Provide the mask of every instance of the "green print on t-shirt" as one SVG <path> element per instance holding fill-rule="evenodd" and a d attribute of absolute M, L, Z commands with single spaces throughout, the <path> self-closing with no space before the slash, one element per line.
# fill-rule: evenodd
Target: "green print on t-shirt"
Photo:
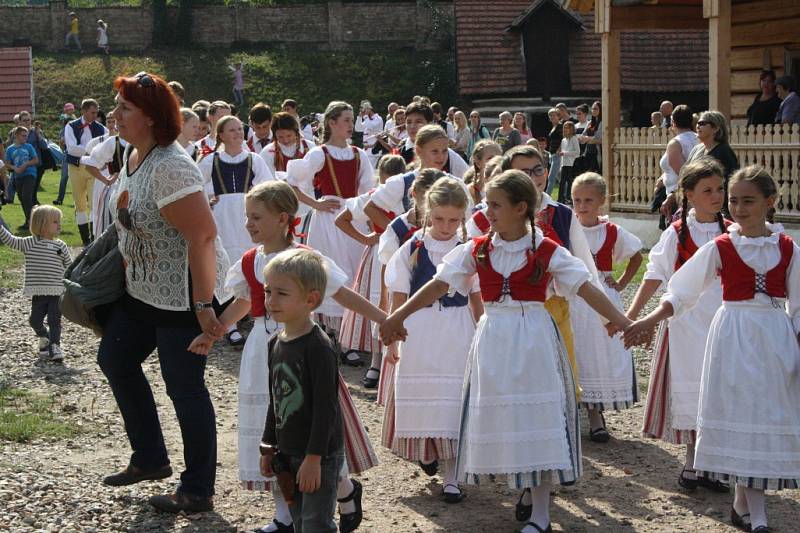
<path fill-rule="evenodd" d="M 304 399 L 301 384 L 300 376 L 297 376 L 291 366 L 286 363 L 278 363 L 273 369 L 273 400 L 275 407 L 276 429 L 282 429 L 290 417 L 302 408 Z"/>

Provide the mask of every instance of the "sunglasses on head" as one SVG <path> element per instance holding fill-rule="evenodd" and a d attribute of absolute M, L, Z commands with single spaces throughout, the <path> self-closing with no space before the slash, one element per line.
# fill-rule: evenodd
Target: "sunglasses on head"
<path fill-rule="evenodd" d="M 134 76 L 138 84 L 142 87 L 148 88 L 156 85 L 152 77 L 146 72 L 142 71 Z"/>

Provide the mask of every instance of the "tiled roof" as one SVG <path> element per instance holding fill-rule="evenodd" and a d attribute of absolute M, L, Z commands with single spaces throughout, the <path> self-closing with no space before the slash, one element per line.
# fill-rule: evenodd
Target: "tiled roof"
<path fill-rule="evenodd" d="M 30 48 L 24 47 L 16 48 L 0 48 L 0 122 L 11 122 L 15 114 L 22 110 L 32 110 L 32 77 L 31 54 Z"/>
<path fill-rule="evenodd" d="M 660 31 L 652 30 L 647 32 L 622 32 L 621 37 L 621 90 L 647 92 L 708 91 L 708 31 Z M 594 33 L 594 12 L 579 14 L 587 31 L 572 34 L 570 45 L 570 66 L 572 91 L 599 91 L 601 86 L 601 36 Z"/>
<path fill-rule="evenodd" d="M 525 93 L 527 89 L 525 68 L 519 31 L 507 31 L 514 21 L 520 21 L 535 3 L 530 0 L 455 0 L 457 69 L 460 95 L 485 95 Z M 645 32 L 624 32 L 621 36 L 621 89 L 629 91 L 656 92 L 706 91 L 708 87 L 708 35 L 706 31 L 651 31 Z M 572 92 L 599 92 L 601 88 L 601 48 L 600 35 L 594 33 L 594 13 L 579 13 L 572 11 L 571 15 L 582 21 L 585 30 L 571 32 L 569 58 Z M 527 23 L 536 24 L 536 12 L 530 15 Z"/>
<path fill-rule="evenodd" d="M 505 31 L 512 21 L 530 5 L 530 0 L 455 0 L 456 33 L 456 49 L 459 90 L 461 94 L 502 94 L 526 92 L 527 86 L 519 33 Z"/>

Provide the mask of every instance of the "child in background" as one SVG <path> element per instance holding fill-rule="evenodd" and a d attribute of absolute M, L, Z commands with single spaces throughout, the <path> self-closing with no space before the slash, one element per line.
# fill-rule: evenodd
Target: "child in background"
<path fill-rule="evenodd" d="M 685 462 L 678 478 L 678 485 L 689 491 L 702 487 L 718 492 L 728 492 L 728 487 L 724 483 L 697 476 L 694 466 L 698 404 L 705 347 L 711 322 L 722 302 L 721 286 L 717 282 L 709 285 L 698 296 L 697 303 L 680 316 L 670 318 L 660 325 L 654 348 L 642 430 L 644 436 L 662 439 L 670 444 L 686 445 Z M 716 160 L 707 157 L 685 164 L 681 170 L 679 187 L 682 195 L 682 217 L 663 232 L 658 242 L 651 250 L 644 278 L 626 314 L 635 321 L 657 289 L 668 282 L 697 251 L 700 247 L 726 232 L 727 222 L 721 214 L 724 196 L 723 179 L 724 171 Z"/>
<path fill-rule="evenodd" d="M 374 305 L 384 310 L 388 308 L 384 293 L 382 264 L 377 259 L 377 245 L 381 235 L 386 228 L 372 224 L 364 212 L 364 207 L 374 192 L 373 190 L 354 198 L 349 199 L 345 202 L 346 208 L 336 217 L 336 226 L 348 235 L 365 246 L 364 252 L 351 288 Z M 372 389 L 377 387 L 381 361 L 381 347 L 377 334 L 373 332 L 373 323 L 350 310 L 344 310 L 339 340 L 343 355 L 347 363 L 352 365 L 361 364 L 359 352 L 366 352 L 372 356 L 370 367 L 362 381 L 365 387 Z M 405 163 L 400 155 L 383 155 L 377 165 L 379 183 L 383 184 L 391 176 L 401 173 L 405 170 Z M 371 230 L 369 234 L 359 231 L 353 224 L 354 219 L 369 226 Z M 401 204 L 387 214 L 393 219 L 397 213 L 403 212 Z"/>
<path fill-rule="evenodd" d="M 268 358 L 267 343 L 281 328 L 263 306 L 263 269 L 279 253 L 286 250 L 306 247 L 296 242 L 298 200 L 291 187 L 283 181 L 269 181 L 253 187 L 245 198 L 246 228 L 256 247 L 249 250 L 230 268 L 226 280 L 226 289 L 234 293 L 235 298 L 218 319 L 227 328 L 232 327 L 249 312 L 254 319 L 254 325 L 243 349 L 239 371 L 238 414 L 239 479 L 245 490 L 269 490 L 278 488 L 259 474 L 257 447 L 268 404 L 266 373 Z M 345 430 L 345 447 L 348 469 L 343 471 L 339 487 L 341 531 L 346 533 L 355 529 L 361 521 L 361 485 L 348 477 L 348 472 L 360 473 L 376 465 L 377 459 L 344 380 L 339 380 L 339 399 Z M 324 257 L 328 274 L 327 287 L 323 295 L 327 297 L 318 310 L 324 313 L 334 300 L 344 307 L 354 309 L 376 322 L 381 321 L 386 315 L 344 285 L 348 278 L 334 262 Z M 282 493 L 273 490 L 277 513 L 273 521 L 259 529 L 264 533 L 289 533 L 292 520 Z M 201 334 L 189 348 L 197 353 L 207 354 L 212 342 Z"/>
<path fill-rule="evenodd" d="M 273 463 L 280 462 L 296 479 L 296 488 L 292 487 L 293 497 L 289 507 L 294 524 L 294 531 L 300 533 L 335 533 L 338 528 L 334 519 L 338 474 L 344 462 L 342 417 L 337 399 L 337 354 L 330 339 L 311 319 L 311 313 L 323 302 L 327 279 L 323 259 L 310 250 L 290 250 L 277 255 L 264 269 L 266 305 L 272 317 L 283 325 L 283 330 L 269 342 L 268 386 L 270 401 L 260 447 L 260 469 L 263 476 L 276 475 Z M 288 501 L 291 495 L 284 493 Z"/>
<path fill-rule="evenodd" d="M 444 172 L 434 169 L 423 169 L 412 183 L 410 194 L 412 204 L 409 210 L 391 221 L 387 230 L 380 237 L 378 248 L 378 258 L 383 270 L 397 251 L 424 223 L 425 211 L 425 204 L 424 199 L 427 192 L 436 181 L 446 176 Z M 366 378 L 379 378 L 378 386 L 377 403 L 385 406 L 387 397 L 393 393 L 394 383 L 394 362 L 384 354 L 379 372 L 375 373 L 374 369 L 368 370 Z"/>
<path fill-rule="evenodd" d="M 551 532 L 549 509 L 551 484 L 569 484 L 577 480 L 582 472 L 580 439 L 575 384 L 561 336 L 544 305 L 551 276 L 566 294 L 581 296 L 599 313 L 624 330 L 630 323 L 590 281 L 591 276 L 582 262 L 542 234 L 535 224 L 535 211 L 539 194 L 526 173 L 513 170 L 502 173 L 487 185 L 488 217 L 492 224 L 490 233 L 458 246 L 446 255 L 435 276 L 383 322 L 380 330 L 385 343 L 403 336 L 403 323 L 410 315 L 452 292 L 467 293 L 478 275 L 485 313 L 479 321 L 467 363 L 459 435 L 457 470 L 459 480 L 474 484 L 490 481 L 493 476 L 505 475 L 511 489 L 532 488 L 532 510 L 522 533 Z"/>
<path fill-rule="evenodd" d="M 25 218 L 24 224 L 18 229 L 23 231 L 28 230 L 33 206 L 33 198 L 36 185 L 37 167 L 39 160 L 34 147 L 27 143 L 28 129 L 23 126 L 18 126 L 13 130 L 14 144 L 6 149 L 5 161 L 11 173 L 9 179 L 13 181 L 14 187 L 22 205 Z"/>
<path fill-rule="evenodd" d="M 473 174 L 473 178 L 468 185 L 468 190 L 476 207 L 483 199 L 483 189 L 488 176 L 484 171 L 487 163 L 494 157 L 502 155 L 502 151 L 499 145 L 492 140 L 484 139 L 477 142 L 474 147 L 471 157 Z"/>
<path fill-rule="evenodd" d="M 574 331 L 581 333 L 574 336 L 574 347 L 578 366 L 580 370 L 581 405 L 587 409 L 589 417 L 589 433 L 591 441 L 605 443 L 610 439 L 603 416 L 603 411 L 607 409 L 617 410 L 630 408 L 638 399 L 638 391 L 631 350 L 626 350 L 620 338 L 610 337 L 597 314 L 580 299 L 574 299 L 571 303 L 570 313 Z M 633 278 L 642 262 L 641 250 L 642 244 L 638 238 L 623 228 L 609 222 L 607 217 L 602 217 L 601 212 L 606 199 L 606 183 L 599 174 L 588 172 L 580 175 L 573 181 L 572 190 L 573 208 L 585 236 L 607 296 L 619 310 L 623 310 L 621 292 Z M 626 268 L 619 280 L 613 278 L 613 264 L 628 260 Z"/>
<path fill-rule="evenodd" d="M 571 204 L 571 185 L 574 177 L 573 168 L 575 161 L 580 155 L 580 147 L 578 139 L 575 133 L 575 123 L 568 121 L 563 124 L 563 137 L 560 148 L 559 155 L 561 158 L 561 171 L 559 187 L 558 202 L 565 204 Z"/>
<path fill-rule="evenodd" d="M 626 346 L 639 342 L 662 320 L 689 312 L 709 288 L 721 283 L 723 304 L 715 313 L 705 345 L 697 422 L 697 443 L 693 466 L 701 476 L 735 484 L 735 494 L 730 514 L 733 525 L 740 529 L 757 533 L 768 533 L 764 490 L 797 489 L 800 485 L 800 347 L 798 343 L 800 299 L 800 249 L 787 235 L 773 231 L 767 222 L 768 213 L 776 204 L 778 193 L 776 184 L 764 168 L 754 165 L 738 170 L 729 180 L 729 209 L 736 223 L 728 227 L 728 232 L 703 245 L 670 279 L 666 293 L 657 309 L 625 331 Z"/>
<path fill-rule="evenodd" d="M 25 255 L 25 271 L 23 287 L 23 295 L 33 297 L 29 323 L 37 335 L 39 355 L 55 362 L 61 362 L 64 356 L 60 346 L 61 326 L 60 296 L 65 290 L 62 282 L 65 270 L 71 265 L 72 261 L 68 246 L 56 236 L 60 235 L 62 212 L 52 205 L 41 205 L 34 208 L 31 216 L 30 229 L 32 236 L 19 238 L 13 235 L 7 230 L 4 221 L 0 215 L 0 242 Z M 49 330 L 43 324 L 46 316 Z"/>
<path fill-rule="evenodd" d="M 479 287 L 475 284 L 466 292 L 443 297 L 434 305 L 420 310 L 409 317 L 407 327 L 409 335 L 406 341 L 389 345 L 387 355 L 396 366 L 394 393 L 389 396 L 384 414 L 384 433 L 381 440 L 394 453 L 407 460 L 417 462 L 428 475 L 434 475 L 441 464 L 443 472 L 443 496 L 446 503 L 459 503 L 464 497 L 456 478 L 455 462 L 457 449 L 461 396 L 465 367 L 477 320 L 483 313 Z M 469 211 L 469 200 L 460 183 L 451 178 L 441 178 L 425 194 L 425 221 L 422 228 L 395 253 L 387 266 L 385 275 L 387 288 L 392 294 L 392 308 L 398 308 L 432 278 L 445 255 L 467 239 L 464 221 Z"/>

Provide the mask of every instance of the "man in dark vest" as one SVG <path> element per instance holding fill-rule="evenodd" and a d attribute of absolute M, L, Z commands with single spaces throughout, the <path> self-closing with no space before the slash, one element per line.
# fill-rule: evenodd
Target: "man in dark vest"
<path fill-rule="evenodd" d="M 72 187 L 76 215 L 76 221 L 84 247 L 92 241 L 92 234 L 89 220 L 88 211 L 92 196 L 94 178 L 80 163 L 80 158 L 86 154 L 86 147 L 91 139 L 108 134 L 108 130 L 101 124 L 95 121 L 98 113 L 98 103 L 93 99 L 84 99 L 81 105 L 81 117 L 68 123 L 65 127 L 64 134 L 69 177 Z"/>

